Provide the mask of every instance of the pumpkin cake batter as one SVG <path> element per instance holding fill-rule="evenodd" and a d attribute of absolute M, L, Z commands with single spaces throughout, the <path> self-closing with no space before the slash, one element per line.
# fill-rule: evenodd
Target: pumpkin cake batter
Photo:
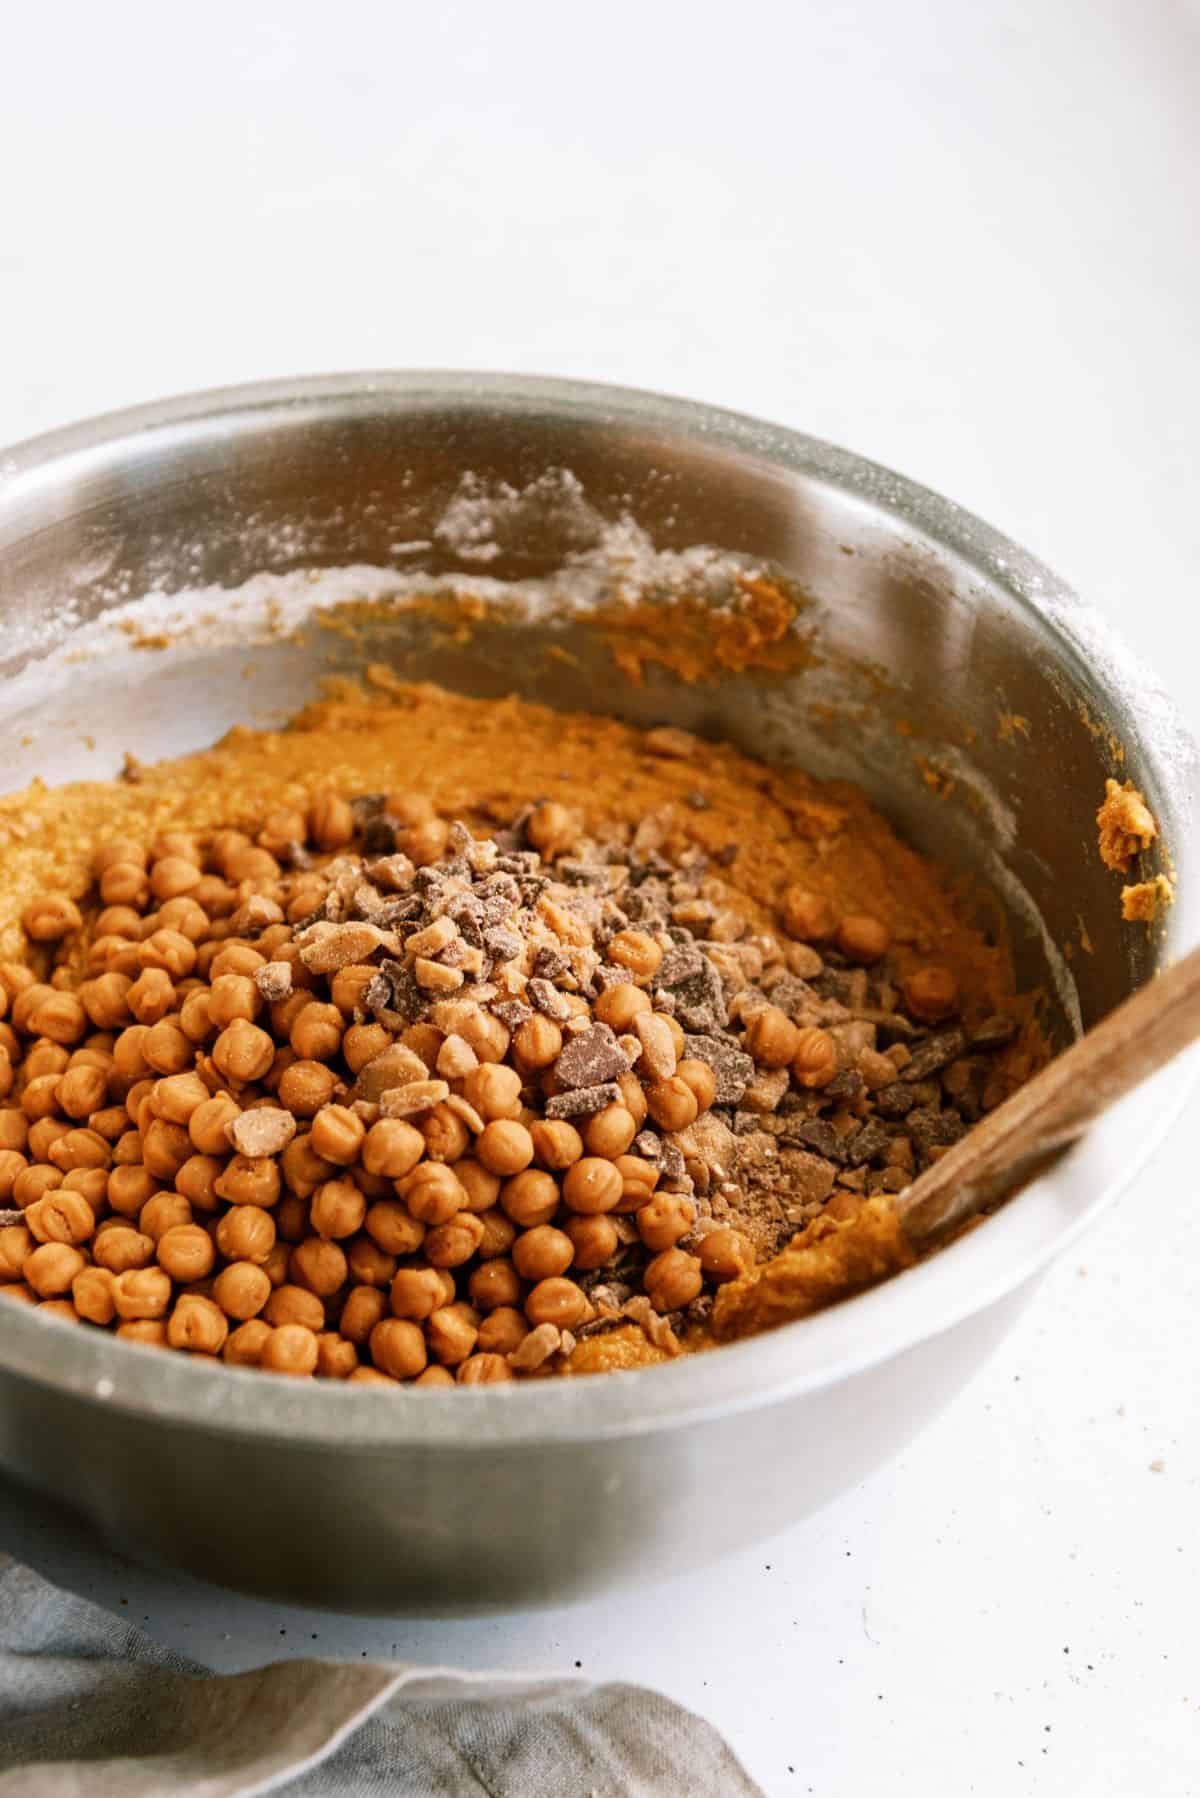
<path fill-rule="evenodd" d="M 646 732 L 606 719 L 398 684 L 381 672 L 364 690 L 346 683 L 278 732 L 238 728 L 212 749 L 153 767 L 130 760 L 123 780 L 31 789 L 0 801 L 0 1204 L 15 1207 L 0 1235 L 0 1293 L 146 1341 L 288 1373 L 431 1385 L 635 1366 L 781 1321 L 903 1264 L 887 1199 L 1024 1079 L 1043 1055 L 1029 1005 L 1016 997 L 1008 952 L 971 923 L 938 870 L 904 845 L 856 787 L 768 766 L 670 728 Z"/>

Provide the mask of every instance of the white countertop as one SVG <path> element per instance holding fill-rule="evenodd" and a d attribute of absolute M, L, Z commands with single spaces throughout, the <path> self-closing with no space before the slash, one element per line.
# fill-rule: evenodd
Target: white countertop
<path fill-rule="evenodd" d="M 279 374 L 400 365 L 512 368 L 624 381 L 739 406 L 846 444 L 950 494 L 1034 550 L 1104 610 L 1197 716 L 1197 423 L 1200 413 L 1200 17 L 1193 0 L 1059 0 L 656 7 L 619 0 L 585 13 L 533 2 L 426 9 L 212 1 L 198 12 L 120 1 L 103 9 L 21 9 L 0 68 L 0 165 L 6 172 L 0 255 L 0 442 L 166 392 Z M 1051 1276 L 993 1365 L 896 1465 L 782 1539 L 657 1591 L 535 1616 L 410 1626 L 282 1611 L 144 1575 L 72 1545 L 0 1493 L 0 1544 L 215 1667 L 310 1651 L 565 1670 L 652 1683 L 710 1716 L 769 1793 L 855 1798 L 1200 1792 L 1197 1329 L 1200 1235 L 1191 1126 L 1184 1124 L 1121 1205 Z"/>

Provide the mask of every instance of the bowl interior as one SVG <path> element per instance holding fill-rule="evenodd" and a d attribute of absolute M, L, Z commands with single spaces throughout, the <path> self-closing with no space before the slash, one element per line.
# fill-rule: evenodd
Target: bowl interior
<path fill-rule="evenodd" d="M 509 693 L 726 738 L 755 755 L 858 781 L 910 841 L 959 876 L 1011 938 L 1020 981 L 1045 993 L 1049 1026 L 1062 1041 L 1103 1014 L 1195 932 L 1185 874 L 1191 751 L 1151 683 L 1098 634 L 1051 575 L 975 520 L 888 472 L 794 433 L 659 397 L 547 381 L 415 375 L 319 379 L 169 402 L 35 441 L 0 461 L 0 609 L 6 622 L 0 700 L 6 786 L 115 774 L 127 750 L 147 760 L 208 744 L 236 721 L 279 722 L 318 691 L 323 676 L 374 661 L 478 695 Z M 868 1351 L 841 1313 L 726 1352 L 702 1395 L 684 1365 L 648 1375 L 662 1403 L 629 1402 L 618 1378 L 606 1394 L 543 1393 L 536 1420 L 520 1400 L 488 1407 L 489 1428 L 644 1427 L 680 1401 L 755 1395 L 796 1378 L 932 1330 L 1017 1283 L 1080 1221 L 1095 1196 L 1097 1133 L 1087 1175 L 1040 1205 L 1033 1188 L 1004 1222 L 955 1246 L 970 1291 L 939 1261 L 846 1308 L 880 1320 Z M 624 678 L 587 599 L 648 550 L 668 555 L 704 544 L 780 571 L 806 601 L 797 625 L 806 652 L 787 673 L 707 667 L 698 681 L 653 663 L 637 685 Z M 1119 922 L 1119 881 L 1099 863 L 1094 819 L 1109 774 L 1138 782 L 1163 827 L 1157 865 L 1181 877 L 1181 902 L 1155 931 Z M 115 1370 L 147 1404 L 263 1427 L 257 1382 L 190 1365 L 164 1372 L 158 1358 L 113 1342 L 76 1354 L 71 1331 L 57 1331 L 59 1376 L 79 1386 Z M 540 580 L 564 568 L 587 574 L 570 605 L 503 618 L 485 604 L 466 641 L 408 602 L 412 588 L 447 579 L 487 598 L 491 583 Z M 327 1416 L 326 1393 L 288 1394 L 271 1408 L 290 1429 Z M 39 1366 L 34 1319 L 4 1319 L 15 1365 Z M 313 624 L 312 607 L 362 599 L 351 634 Z M 422 1415 L 451 1438 L 456 1426 L 436 1400 Z M 703 557 L 686 563 L 699 593 L 707 580 Z M 361 1408 L 370 1436 L 391 1426 Z"/>
<path fill-rule="evenodd" d="M 148 760 L 210 742 L 237 719 L 279 720 L 312 695 L 323 674 L 374 659 L 477 695 L 517 691 L 553 706 L 597 709 L 636 722 L 677 722 L 767 758 L 857 780 L 913 843 L 1000 900 L 1022 981 L 1046 992 L 1053 1029 L 1064 1038 L 1101 1015 L 1156 965 L 1162 935 L 1120 924 L 1117 883 L 1096 856 L 1094 816 L 1108 775 L 1134 776 L 1164 821 L 1164 855 L 1178 854 L 1169 765 L 1135 680 L 1077 640 L 1063 603 L 1049 614 L 1031 601 L 1061 598 L 1046 575 L 968 517 L 874 468 L 792 434 L 652 398 L 550 383 L 383 377 L 351 384 L 317 382 L 176 403 L 19 451 L 0 490 L 0 563 L 8 677 L 0 691 L 7 785 L 114 773 L 127 749 Z M 664 552 L 706 544 L 782 570 L 809 603 L 799 623 L 814 652 L 791 674 L 727 673 L 714 661 L 697 681 L 652 664 L 639 685 L 624 679 L 585 607 L 515 623 L 484 614 L 464 643 L 400 601 L 373 605 L 352 636 L 316 628 L 297 638 L 272 623 L 260 576 L 351 569 L 324 589 L 284 583 L 290 606 L 385 592 L 388 570 L 487 584 L 542 576 L 592 555 L 616 520 L 628 521 L 611 566 L 635 527 Z"/>

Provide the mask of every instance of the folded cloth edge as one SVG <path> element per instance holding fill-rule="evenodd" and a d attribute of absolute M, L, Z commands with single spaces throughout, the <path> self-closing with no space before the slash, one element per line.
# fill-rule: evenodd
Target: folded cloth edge
<path fill-rule="evenodd" d="M 578 1676 L 476 1671 L 411 1663 L 343 1662 L 310 1657 L 219 1675 L 170 1652 L 102 1608 L 52 1586 L 31 1570 L 0 1558 L 0 1769 L 0 1798 L 161 1798 L 262 1798 L 318 1769 L 401 1694 L 415 1714 L 426 1705 L 446 1705 L 448 1723 L 461 1725 L 461 1703 L 503 1701 L 537 1712 L 567 1694 L 572 1707 L 619 1715 L 627 1730 L 633 1711 L 644 1698 L 648 1738 L 654 1728 L 671 1736 L 671 1744 L 655 1743 L 647 1759 L 670 1773 L 670 1753 L 687 1752 L 689 1790 L 732 1798 L 759 1792 L 717 1732 L 674 1702 L 647 1689 L 597 1685 Z M 678 1789 L 654 1780 L 602 1789 L 650 1794 Z M 470 1785 L 438 1785 L 437 1791 L 486 1789 L 462 1760 Z M 352 1790 L 342 1779 L 330 1789 Z"/>

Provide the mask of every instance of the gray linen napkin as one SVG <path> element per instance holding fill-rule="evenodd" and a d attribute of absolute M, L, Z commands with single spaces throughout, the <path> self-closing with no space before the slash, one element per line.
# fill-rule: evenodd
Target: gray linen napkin
<path fill-rule="evenodd" d="M 425 1668 L 397 1663 L 296 1660 L 220 1677 L 156 1644 L 108 1612 L 48 1584 L 32 1571 L 0 1556 L 0 1798 L 244 1798 L 273 1791 L 294 1798 L 377 1798 L 383 1794 L 456 1798 L 763 1798 L 712 1726 L 662 1696 L 635 1686 Z"/>

